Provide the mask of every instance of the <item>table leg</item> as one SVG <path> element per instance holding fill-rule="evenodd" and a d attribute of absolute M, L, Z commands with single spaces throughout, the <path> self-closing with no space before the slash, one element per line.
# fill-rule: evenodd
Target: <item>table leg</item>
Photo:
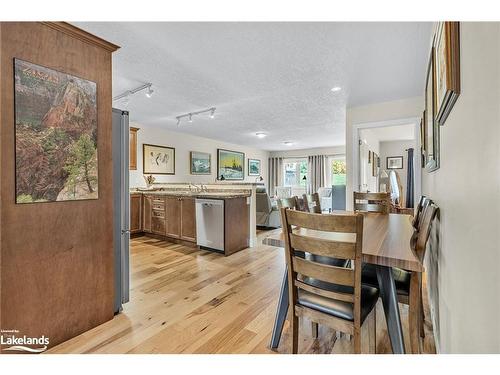
<path fill-rule="evenodd" d="M 287 315 L 289 304 L 289 297 L 287 267 L 285 267 L 284 275 L 281 287 L 279 301 L 275 319 L 270 345 L 271 349 L 275 349 L 278 347 L 280 340 L 285 320 Z"/>
<path fill-rule="evenodd" d="M 405 354 L 403 334 L 399 310 L 398 303 L 397 292 L 391 267 L 377 265 L 376 268 L 378 282 L 380 289 L 380 294 L 383 304 L 392 350 L 394 354 Z"/>

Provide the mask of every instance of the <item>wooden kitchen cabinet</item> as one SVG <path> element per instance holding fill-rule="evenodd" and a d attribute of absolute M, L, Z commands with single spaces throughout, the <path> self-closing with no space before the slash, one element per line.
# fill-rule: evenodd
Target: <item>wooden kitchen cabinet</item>
<path fill-rule="evenodd" d="M 139 232 L 152 233 L 164 236 L 173 239 L 177 239 L 192 243 L 196 242 L 196 223 L 195 198 L 174 196 L 166 196 L 150 194 L 144 194 L 142 201 L 142 224 L 137 231 Z M 132 212 L 132 206 L 136 206 L 136 202 L 131 202 L 131 223 L 136 214 Z"/>
<path fill-rule="evenodd" d="M 196 242 L 196 221 L 195 202 L 195 198 L 181 198 L 181 206 L 180 225 L 181 231 L 180 235 L 181 239 L 187 241 Z"/>
<path fill-rule="evenodd" d="M 150 233 L 152 233 L 152 220 L 151 222 L 152 214 L 152 203 L 153 197 L 149 195 L 144 195 L 143 198 L 143 210 L 142 224 L 143 222 L 142 228 L 143 232 Z"/>
<path fill-rule="evenodd" d="M 181 210 L 181 198 L 177 197 L 166 197 L 165 201 L 166 207 L 166 235 L 173 238 L 180 238 L 181 228 L 180 218 Z"/>
<path fill-rule="evenodd" d="M 130 127 L 129 136 L 129 169 L 132 170 L 137 170 L 137 133 L 139 129 L 140 128 Z"/>
<path fill-rule="evenodd" d="M 132 234 L 142 232 L 142 194 L 130 194 L 130 233 Z"/>

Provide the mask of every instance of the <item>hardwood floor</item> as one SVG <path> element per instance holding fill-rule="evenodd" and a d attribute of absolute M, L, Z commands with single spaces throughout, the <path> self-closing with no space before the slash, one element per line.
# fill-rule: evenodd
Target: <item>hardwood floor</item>
<path fill-rule="evenodd" d="M 284 267 L 283 249 L 262 245 L 236 253 L 228 257 L 147 237 L 139 237 L 131 240 L 131 287 L 130 302 L 124 305 L 124 310 L 112 320 L 49 350 L 48 353 L 291 353 L 291 342 L 287 325 L 277 352 L 268 349 Z M 318 338 L 313 340 L 310 322 L 302 321 L 299 348 L 299 353 L 352 353 L 352 342 L 344 336 L 338 339 L 333 331 L 321 325 Z M 391 353 L 382 306 L 379 300 L 377 307 L 377 353 Z M 424 353 L 435 353 L 434 343 L 427 305 L 425 300 L 426 315 Z M 400 305 L 404 328 L 404 336 L 408 338 L 408 306 Z"/>

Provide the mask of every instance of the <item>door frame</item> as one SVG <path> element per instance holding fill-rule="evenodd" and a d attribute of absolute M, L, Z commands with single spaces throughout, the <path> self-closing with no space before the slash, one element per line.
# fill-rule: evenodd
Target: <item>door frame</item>
<path fill-rule="evenodd" d="M 358 123 L 352 125 L 352 137 L 350 141 L 352 146 L 351 150 L 353 174 L 352 175 L 353 180 L 352 185 L 353 192 L 359 188 L 360 176 L 360 168 L 359 147 L 360 131 L 364 129 L 369 129 L 387 127 L 402 125 L 414 125 L 414 168 L 415 172 L 414 197 L 414 202 L 418 202 L 421 194 L 422 182 L 422 173 L 420 155 L 421 140 L 420 139 L 420 117 L 408 117 L 410 118 L 405 118 L 390 120 L 370 122 Z"/>

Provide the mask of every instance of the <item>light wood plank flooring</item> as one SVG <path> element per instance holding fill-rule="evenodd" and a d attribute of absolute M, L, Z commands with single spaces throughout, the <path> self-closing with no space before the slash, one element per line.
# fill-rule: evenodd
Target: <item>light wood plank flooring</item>
<path fill-rule="evenodd" d="M 131 301 L 124 305 L 124 310 L 112 320 L 49 350 L 48 353 L 290 353 L 291 340 L 287 325 L 277 352 L 268 349 L 284 267 L 284 254 L 282 249 L 263 245 L 241 251 L 228 257 L 144 236 L 131 240 Z M 312 339 L 310 322 L 301 322 L 299 353 L 352 353 L 352 343 L 344 336 L 337 339 L 334 331 L 321 326 L 318 339 Z M 377 307 L 377 353 L 391 353 L 382 307 L 380 300 Z M 434 343 L 427 305 L 425 300 L 426 318 L 424 348 L 424 353 L 435 353 Z M 400 304 L 404 326 L 404 335 L 408 338 L 408 308 Z"/>

